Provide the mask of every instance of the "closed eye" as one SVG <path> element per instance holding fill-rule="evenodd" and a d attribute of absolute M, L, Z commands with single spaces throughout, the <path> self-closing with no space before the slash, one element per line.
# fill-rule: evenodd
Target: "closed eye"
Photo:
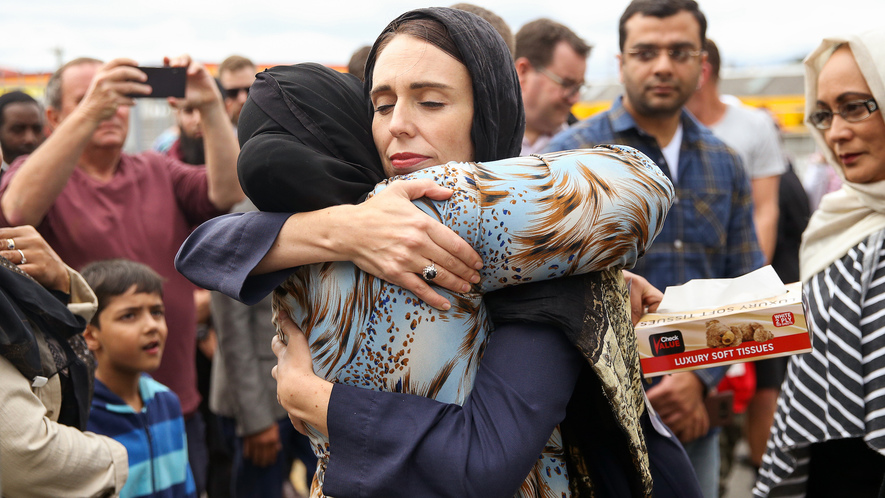
<path fill-rule="evenodd" d="M 384 114 L 388 114 L 392 110 L 394 106 L 392 105 L 378 105 L 374 110 L 374 112 L 384 115 Z"/>
<path fill-rule="evenodd" d="M 419 102 L 420 105 L 424 107 L 431 108 L 440 108 L 444 107 L 445 104 L 442 102 L 429 101 L 425 101 L 423 102 Z"/>

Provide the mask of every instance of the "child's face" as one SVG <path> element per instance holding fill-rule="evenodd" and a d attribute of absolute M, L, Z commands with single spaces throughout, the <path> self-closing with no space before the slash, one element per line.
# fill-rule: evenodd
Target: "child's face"
<path fill-rule="evenodd" d="M 124 294 L 114 297 L 100 313 L 98 319 L 99 327 L 89 326 L 87 332 L 87 339 L 89 346 L 95 353 L 101 369 L 112 369 L 122 372 L 132 373 L 151 372 L 159 367 L 167 334 L 164 305 L 161 296 L 155 293 L 136 293 L 134 285 Z"/>

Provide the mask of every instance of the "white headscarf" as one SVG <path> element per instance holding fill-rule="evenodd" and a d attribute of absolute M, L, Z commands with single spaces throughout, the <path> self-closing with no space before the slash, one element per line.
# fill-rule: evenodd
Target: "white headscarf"
<path fill-rule="evenodd" d="M 813 137 L 829 162 L 843 181 L 842 188 L 823 197 L 818 209 L 811 218 L 804 234 L 800 254 L 800 266 L 801 280 L 805 282 L 843 256 L 852 248 L 871 234 L 885 227 L 885 181 L 870 183 L 855 183 L 845 181 L 845 176 L 838 159 L 826 143 L 823 132 L 808 124 Z M 880 107 L 885 105 L 885 29 L 876 29 L 857 35 L 826 38 L 817 49 L 805 59 L 806 117 L 816 110 L 818 76 L 824 64 L 839 45 L 847 43 L 873 95 Z M 883 119 L 882 109 L 868 119 Z"/>

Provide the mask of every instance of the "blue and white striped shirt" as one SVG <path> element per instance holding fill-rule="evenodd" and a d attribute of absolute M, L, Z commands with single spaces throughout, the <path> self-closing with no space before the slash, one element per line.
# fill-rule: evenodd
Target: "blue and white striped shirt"
<path fill-rule="evenodd" d="M 196 498 L 196 489 L 188 458 L 185 428 L 180 403 L 177 396 L 165 386 L 156 381 L 146 374 L 142 374 L 138 388 L 144 404 L 142 411 L 137 412 L 117 395 L 112 392 L 99 380 L 95 379 L 95 391 L 87 427 L 89 431 L 108 436 L 123 444 L 128 452 L 129 464 L 129 476 L 120 496 L 125 498 L 146 497 L 171 498 L 175 497 Z"/>

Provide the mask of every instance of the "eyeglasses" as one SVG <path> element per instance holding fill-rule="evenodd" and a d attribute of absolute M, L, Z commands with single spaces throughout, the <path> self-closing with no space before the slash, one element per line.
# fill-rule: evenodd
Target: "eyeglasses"
<path fill-rule="evenodd" d="M 822 130 L 829 129 L 832 125 L 834 114 L 841 116 L 846 122 L 858 122 L 870 117 L 872 113 L 879 109 L 878 105 L 874 98 L 870 98 L 865 100 L 857 100 L 843 103 L 839 107 L 836 113 L 830 110 L 820 109 L 814 112 L 808 117 L 808 121 L 816 128 Z"/>
<path fill-rule="evenodd" d="M 250 87 L 242 87 L 240 88 L 233 88 L 225 89 L 224 92 L 226 98 L 234 99 L 238 98 L 241 92 L 245 92 L 248 97 Z"/>
<path fill-rule="evenodd" d="M 654 46 L 645 47 L 627 50 L 626 53 L 632 56 L 641 62 L 650 62 L 656 60 L 662 51 L 667 54 L 671 61 L 678 63 L 685 63 L 692 59 L 700 56 L 702 51 L 689 48 L 665 48 Z"/>
<path fill-rule="evenodd" d="M 533 65 L 534 69 L 548 78 L 562 88 L 563 93 L 566 98 L 571 98 L 590 87 L 583 82 L 572 82 L 561 77 L 542 67 L 538 67 Z"/>

